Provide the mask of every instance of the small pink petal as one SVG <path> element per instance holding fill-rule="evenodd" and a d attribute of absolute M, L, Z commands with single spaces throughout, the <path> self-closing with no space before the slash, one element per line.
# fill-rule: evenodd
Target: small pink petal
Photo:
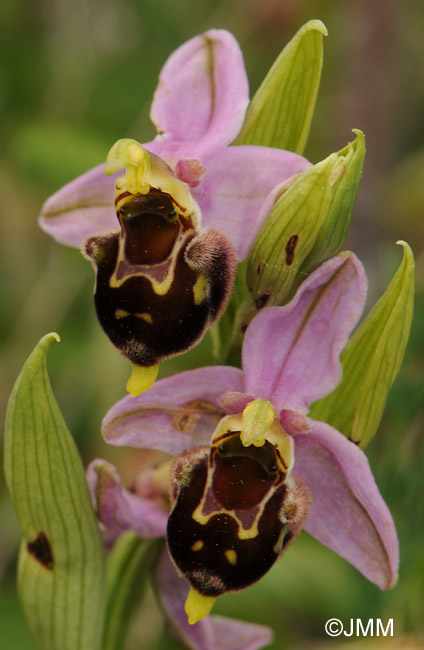
<path fill-rule="evenodd" d="M 377 487 L 365 455 L 357 446 L 327 424 L 310 420 L 311 434 L 295 436 L 295 465 L 293 471 L 310 490 L 313 500 L 305 526 L 305 530 L 346 559 L 368 579 L 383 589 L 388 589 L 396 583 L 399 559 L 398 539 L 392 517 Z"/>
<path fill-rule="evenodd" d="M 46 200 L 42 208 L 39 221 L 41 228 L 60 243 L 79 248 L 88 236 L 97 232 L 120 228 L 114 209 L 114 188 L 117 175 L 111 176 L 104 176 L 105 163 L 94 168 L 67 184 Z"/>
<path fill-rule="evenodd" d="M 201 184 L 193 190 L 193 195 L 199 204 L 203 214 L 203 224 L 220 230 L 229 237 L 236 249 L 240 261 L 246 257 L 255 239 L 267 218 L 281 189 L 288 179 L 310 167 L 310 163 L 304 158 L 294 153 L 272 148 L 253 146 L 235 146 L 219 150 L 201 160 L 207 170 Z"/>
<path fill-rule="evenodd" d="M 247 404 L 255 399 L 254 396 L 247 394 L 234 391 L 227 391 L 221 395 L 218 399 L 218 404 L 223 408 L 234 414 L 242 413 Z"/>
<path fill-rule="evenodd" d="M 179 160 L 176 166 L 176 176 L 182 181 L 186 183 L 191 187 L 197 187 L 200 183 L 206 171 L 206 167 L 204 167 L 200 161 L 194 158 L 186 158 Z"/>
<path fill-rule="evenodd" d="M 167 512 L 153 501 L 140 497 L 123 488 L 119 475 L 114 466 L 104 460 L 96 459 L 87 467 L 87 479 L 95 508 L 100 521 L 111 531 L 118 532 L 133 530 L 143 539 L 161 537 L 165 537 L 168 516 Z"/>
<path fill-rule="evenodd" d="M 169 58 L 161 71 L 151 110 L 151 118 L 160 133 L 164 133 L 167 140 L 187 142 L 201 141 L 203 150 L 214 149 L 230 143 L 236 136 L 241 128 L 248 103 L 248 86 L 242 55 L 237 42 L 231 34 L 224 30 L 210 30 L 205 33 L 190 40 L 177 49 Z"/>
<path fill-rule="evenodd" d="M 308 418 L 300 412 L 289 409 L 283 409 L 280 413 L 280 422 L 284 430 L 291 435 L 301 434 L 305 434 L 310 433 L 310 426 Z"/>
<path fill-rule="evenodd" d="M 103 420 L 103 434 L 107 442 L 119 446 L 128 446 L 163 450 L 174 455 L 186 450 L 209 443 L 212 434 L 222 416 L 226 414 L 218 405 L 217 398 L 228 389 L 238 390 L 242 388 L 243 375 L 240 369 L 223 366 L 214 366 L 187 371 L 158 381 L 146 392 L 134 398 L 126 396 L 111 408 Z"/>
<path fill-rule="evenodd" d="M 168 553 L 164 551 L 160 556 L 154 572 L 154 584 L 156 593 L 166 617 L 171 633 L 188 647 L 193 650 L 259 650 L 272 642 L 273 633 L 268 627 L 226 618 L 219 616 L 209 616 L 194 625 L 189 625 L 184 609 L 184 605 L 189 589 L 189 585 L 185 578 L 180 577 L 169 557 Z"/>
<path fill-rule="evenodd" d="M 287 408 L 306 414 L 310 404 L 333 390 L 341 378 L 342 371 L 339 356 L 359 318 L 365 302 L 367 282 L 362 265 L 352 253 L 343 253 L 327 261 L 312 273 L 301 285 L 293 300 L 283 307 L 266 307 L 254 317 L 246 332 L 242 355 L 245 378 L 245 391 L 259 397 L 270 400 L 278 411 Z"/>

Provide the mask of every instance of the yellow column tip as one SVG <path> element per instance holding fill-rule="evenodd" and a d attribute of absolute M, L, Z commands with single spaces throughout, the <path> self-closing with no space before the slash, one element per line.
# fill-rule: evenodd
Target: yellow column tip
<path fill-rule="evenodd" d="M 259 447 L 265 444 L 266 434 L 271 427 L 276 417 L 276 413 L 271 403 L 263 399 L 258 398 L 247 404 L 242 415 L 242 429 L 240 438 L 244 446 L 254 445 Z"/>
<path fill-rule="evenodd" d="M 126 389 L 129 394 L 134 397 L 148 390 L 154 383 L 157 377 L 159 369 L 159 364 L 147 367 L 135 365 L 132 368 L 132 373 L 127 383 Z"/>
<path fill-rule="evenodd" d="M 216 600 L 216 597 L 211 597 L 201 594 L 191 587 L 185 603 L 185 611 L 188 617 L 189 624 L 195 624 L 208 616 Z"/>

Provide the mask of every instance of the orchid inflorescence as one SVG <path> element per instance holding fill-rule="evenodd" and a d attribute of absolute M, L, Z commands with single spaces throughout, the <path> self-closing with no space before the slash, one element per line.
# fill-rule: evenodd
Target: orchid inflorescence
<path fill-rule="evenodd" d="M 144 540 L 167 539 L 150 558 L 149 570 L 170 629 L 192 649 L 256 649 L 270 643 L 272 632 L 263 626 L 208 615 L 221 594 L 247 588 L 271 569 L 302 529 L 345 558 L 369 580 L 385 590 L 396 584 L 399 558 L 398 541 L 392 517 L 376 485 L 363 448 L 376 432 L 389 389 L 399 368 L 408 335 L 412 305 L 413 255 L 405 242 L 403 262 L 381 300 L 358 327 L 368 291 L 364 267 L 353 253 L 341 250 L 347 232 L 365 151 L 362 133 L 356 130 L 356 141 L 314 166 L 301 156 L 311 120 L 321 67 L 322 22 L 312 21 L 303 27 L 283 52 L 250 104 L 242 54 L 231 33 L 213 29 L 187 42 L 169 57 L 161 73 L 150 114 L 159 134 L 148 144 L 124 137 L 111 148 L 106 162 L 68 184 L 45 202 L 40 219 L 41 227 L 59 242 L 79 248 L 94 267 L 96 278 L 94 301 L 98 320 L 107 337 L 133 365 L 125 396 L 105 415 L 101 431 L 108 444 L 167 452 L 167 460 L 142 469 L 135 487 L 124 486 L 113 464 L 97 458 L 88 466 L 87 481 L 99 528 L 111 557 L 129 530 Z M 156 380 L 160 362 L 194 347 L 211 327 L 219 365 L 201 367 Z M 51 571 L 56 571 L 55 533 L 43 522 L 43 535 L 21 522 L 24 535 L 43 541 L 52 552 Z M 41 649 L 40 633 L 42 613 L 27 614 Z M 20 517 L 11 464 L 6 458 L 9 485 Z M 28 538 L 27 561 L 42 561 L 32 549 L 41 547 Z M 288 87 L 300 106 L 295 116 Z M 46 341 L 33 359 L 45 358 Z M 17 436 L 10 425 L 9 451 Z M 365 355 L 367 341 L 379 341 Z"/>

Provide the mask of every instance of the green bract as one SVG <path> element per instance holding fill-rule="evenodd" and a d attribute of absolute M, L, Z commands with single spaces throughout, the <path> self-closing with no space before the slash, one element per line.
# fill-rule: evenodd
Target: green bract
<path fill-rule="evenodd" d="M 322 36 L 328 34 L 325 26 L 320 20 L 311 20 L 302 27 L 284 49 L 273 65 L 251 102 L 248 109 L 243 127 L 234 144 L 250 144 L 277 147 L 298 153 L 302 153 L 306 143 L 314 110 L 321 75 L 323 56 Z"/>
<path fill-rule="evenodd" d="M 55 334 L 49 334 L 42 338 L 27 361 L 16 383 L 10 399 L 6 419 L 4 447 L 5 473 L 23 538 L 19 560 L 18 579 L 20 593 L 27 620 L 35 642 L 43 650 L 100 650 L 105 606 L 105 571 L 104 550 L 90 498 L 83 468 L 73 440 L 65 424 L 52 392 L 46 368 L 46 355 L 52 341 L 60 338 Z"/>
<path fill-rule="evenodd" d="M 365 152 L 364 134 L 360 131 L 355 131 L 357 138 L 342 150 L 333 154 L 296 177 L 276 202 L 265 225 L 257 237 L 248 260 L 246 281 L 250 294 L 244 300 L 237 315 L 234 337 L 245 328 L 256 312 L 264 306 L 281 305 L 291 298 L 303 279 L 321 263 L 340 251 L 347 234 L 362 171 Z"/>
<path fill-rule="evenodd" d="M 341 356 L 343 368 L 343 379 L 334 392 L 311 407 L 311 418 L 325 420 L 363 448 L 371 441 L 379 425 L 389 392 L 400 368 L 409 334 L 413 310 L 414 290 L 414 259 L 410 246 L 401 240 L 399 244 L 403 247 L 403 258 L 399 268 L 386 291 L 353 335 Z"/>

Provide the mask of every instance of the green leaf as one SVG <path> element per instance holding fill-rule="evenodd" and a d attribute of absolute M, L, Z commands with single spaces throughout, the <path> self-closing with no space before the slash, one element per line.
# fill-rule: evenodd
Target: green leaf
<path fill-rule="evenodd" d="M 323 35 L 327 35 L 327 29 L 320 20 L 311 20 L 302 27 L 284 49 L 271 68 L 249 105 L 243 127 L 234 144 L 245 144 L 277 147 L 298 153 L 303 153 L 309 132 L 320 81 L 323 57 Z"/>
<path fill-rule="evenodd" d="M 403 259 L 387 290 L 352 336 L 341 356 L 343 371 L 343 380 L 333 393 L 312 405 L 310 416 L 315 419 L 326 421 L 363 448 L 367 446 L 374 436 L 378 428 L 390 389 L 400 368 L 409 334 L 412 317 L 414 294 L 414 260 L 412 251 L 406 242 L 396 242 L 403 247 Z"/>
<path fill-rule="evenodd" d="M 60 340 L 57 334 L 49 334 L 42 338 L 25 364 L 12 392 L 7 411 L 4 442 L 5 475 L 23 537 L 19 559 L 18 576 L 19 591 L 28 623 L 35 642 L 41 650 L 100 650 L 105 606 L 105 569 L 104 550 L 80 458 L 73 440 L 65 424 L 52 392 L 46 368 L 46 355 L 52 340 Z"/>
<path fill-rule="evenodd" d="M 107 564 L 107 607 L 104 638 L 102 650 L 121 650 L 124 646 L 125 639 L 128 629 L 131 616 L 136 606 L 140 603 L 147 584 L 147 579 L 152 565 L 156 558 L 163 541 L 142 541 L 136 533 L 130 532 L 121 535 L 108 557 Z"/>
<path fill-rule="evenodd" d="M 246 281 L 250 294 L 243 302 L 236 315 L 232 340 L 237 340 L 257 311 L 266 305 L 280 305 L 289 300 L 305 277 L 324 261 L 339 252 L 346 237 L 362 172 L 365 150 L 364 136 L 361 131 L 355 131 L 357 136 L 354 142 L 298 175 L 285 190 L 275 204 L 264 226 L 255 241 L 248 259 Z"/>

